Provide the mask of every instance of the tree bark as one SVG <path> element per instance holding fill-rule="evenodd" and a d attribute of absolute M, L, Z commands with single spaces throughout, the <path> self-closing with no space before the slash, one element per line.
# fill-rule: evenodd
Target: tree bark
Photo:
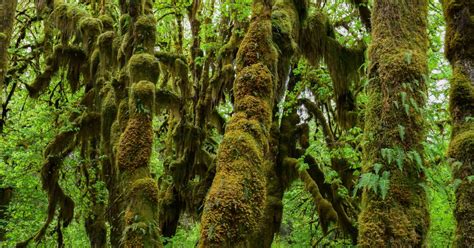
<path fill-rule="evenodd" d="M 363 155 L 363 173 L 372 173 L 380 176 L 389 174 L 389 188 L 385 197 L 371 189 L 365 189 L 362 198 L 362 211 L 359 217 L 359 235 L 358 242 L 360 247 L 422 247 L 426 238 L 429 222 L 425 191 L 421 185 L 424 177 L 422 173 L 422 142 L 424 138 L 422 111 L 426 101 L 427 49 L 428 45 L 427 28 L 427 10 L 428 2 L 424 0 L 407 0 L 401 1 L 375 0 L 372 14 L 372 43 L 369 49 L 369 81 L 368 90 L 369 101 L 366 106 L 365 133 L 366 144 Z M 379 171 L 374 170 L 374 165 L 381 166 Z"/>
<path fill-rule="evenodd" d="M 457 247 L 471 247 L 474 242 L 474 201 L 474 182 L 472 179 L 474 172 L 473 168 L 474 160 L 474 45 L 474 2 L 467 0 L 446 0 L 442 2 L 447 26 L 446 30 L 445 47 L 446 56 L 450 62 L 453 69 L 453 74 L 450 82 L 451 86 L 450 91 L 450 112 L 453 126 L 451 139 L 448 152 L 448 156 L 452 159 L 453 173 L 454 179 L 460 181 L 460 185 L 456 190 L 456 199 L 455 216 L 457 223 L 454 246 Z"/>

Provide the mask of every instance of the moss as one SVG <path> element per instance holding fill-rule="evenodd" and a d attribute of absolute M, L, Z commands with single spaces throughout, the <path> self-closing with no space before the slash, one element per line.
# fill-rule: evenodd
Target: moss
<path fill-rule="evenodd" d="M 155 83 L 157 82 L 159 75 L 159 65 L 157 61 L 154 56 L 147 54 L 136 54 L 131 57 L 128 64 L 128 70 L 131 82 L 136 83 L 143 80 Z"/>
<path fill-rule="evenodd" d="M 237 55 L 236 63 L 237 65 L 237 70 L 241 70 L 243 68 L 254 64 L 261 63 L 266 66 L 273 74 L 276 73 L 277 64 L 276 64 L 278 55 L 277 51 L 273 43 L 272 28 L 270 17 L 270 11 L 266 10 L 259 16 L 253 16 L 252 21 L 246 34 L 240 45 Z"/>
<path fill-rule="evenodd" d="M 151 178 L 143 178 L 136 180 L 132 183 L 131 188 L 129 192 L 129 195 L 134 198 L 142 198 L 147 200 L 154 204 L 157 204 L 159 199 L 158 198 L 158 187 L 156 181 Z"/>
<path fill-rule="evenodd" d="M 134 40 L 134 52 L 141 52 L 154 53 L 154 47 L 156 39 L 155 35 L 156 31 L 156 24 L 155 19 L 151 16 L 146 16 L 144 15 L 139 17 L 134 24 L 133 34 Z"/>
<path fill-rule="evenodd" d="M 460 0 L 446 0 L 442 1 L 446 22 L 445 53 L 453 69 L 453 74 L 450 82 L 451 86 L 450 91 L 450 112 L 453 123 L 453 127 L 451 141 L 449 146 L 448 155 L 455 161 L 453 164 L 453 175 L 455 179 L 460 180 L 460 184 L 456 190 L 456 207 L 454 212 L 457 223 L 454 244 L 455 247 L 470 247 L 474 241 L 474 205 L 471 200 L 474 196 L 474 183 L 471 179 L 474 173 L 473 165 L 474 161 L 474 123 L 472 119 L 474 115 L 474 66 L 473 62 L 474 56 L 474 49 L 472 45 L 474 41 L 474 22 L 472 14 L 474 11 L 474 5 L 472 1 Z"/>
<path fill-rule="evenodd" d="M 133 84 L 131 88 L 130 100 L 129 105 L 129 109 L 132 116 L 141 115 L 150 116 L 154 113 L 155 97 L 155 85 L 148 81 L 140 81 L 140 82 Z"/>
<path fill-rule="evenodd" d="M 153 134 L 149 117 L 139 116 L 138 117 L 132 118 L 128 120 L 127 126 L 120 138 L 117 154 L 117 163 L 120 170 L 123 171 L 134 170 L 141 167 L 148 167 L 151 154 L 151 145 L 153 141 Z"/>
<path fill-rule="evenodd" d="M 469 78 L 469 72 L 461 66 L 458 65 L 453 67 L 453 75 L 450 81 L 451 85 L 449 99 L 450 97 L 450 113 L 452 118 L 455 125 L 465 122 L 465 118 L 474 116 L 474 86 L 471 84 L 474 80 Z"/>
<path fill-rule="evenodd" d="M 98 42 L 97 42 L 99 49 L 101 65 L 100 67 L 101 75 L 105 75 L 107 71 L 112 71 L 116 64 L 116 48 L 114 45 L 115 36 L 115 32 L 111 31 L 107 31 L 98 36 Z"/>
<path fill-rule="evenodd" d="M 271 73 L 266 66 L 261 63 L 257 63 L 250 66 L 243 68 L 239 73 L 234 84 L 234 98 L 238 101 L 246 96 L 252 96 L 261 98 L 267 101 L 272 98 L 272 94 L 273 90 L 272 77 Z"/>
<path fill-rule="evenodd" d="M 114 20 L 108 15 L 101 15 L 97 18 L 99 18 L 103 26 L 103 31 L 113 31 L 114 29 Z"/>
<path fill-rule="evenodd" d="M 266 173 L 269 167 L 267 159 L 269 155 L 269 134 L 272 121 L 273 94 L 275 87 L 277 53 L 272 40 L 272 33 L 270 17 L 271 9 L 269 2 L 255 1 L 252 22 L 237 54 L 237 78 L 234 83 L 235 103 L 235 112 L 228 124 L 223 140 L 220 145 L 217 156 L 216 174 L 206 199 L 201 221 L 202 226 L 199 247 L 251 247 L 255 236 L 264 226 L 264 213 L 267 208 L 267 188 Z"/>
<path fill-rule="evenodd" d="M 79 26 L 82 34 L 90 37 L 99 35 L 101 32 L 103 27 L 100 19 L 91 17 L 80 18 Z"/>
<path fill-rule="evenodd" d="M 159 230 L 156 222 L 158 215 L 158 210 L 155 208 L 158 203 L 158 187 L 155 181 L 149 177 L 144 177 L 133 181 L 130 186 L 130 190 L 127 193 L 128 206 L 125 211 L 124 218 L 126 226 L 124 232 L 123 242 L 125 247 L 162 247 L 159 235 Z"/>
<path fill-rule="evenodd" d="M 72 36 L 78 34 L 79 30 L 79 24 L 81 19 L 88 17 L 88 13 L 84 10 L 76 5 L 70 4 L 59 4 L 54 10 L 51 14 L 51 16 L 54 26 L 59 30 L 61 30 L 61 40 L 63 44 L 67 44 Z"/>
<path fill-rule="evenodd" d="M 127 124 L 128 120 L 130 116 L 129 107 L 128 98 L 126 99 L 122 99 L 120 102 L 118 110 L 118 118 L 117 118 L 120 129 L 120 130 L 124 131 Z"/>
<path fill-rule="evenodd" d="M 349 128 L 355 125 L 356 118 L 353 114 L 356 109 L 355 100 L 352 94 L 351 89 L 352 85 L 358 81 L 360 76 L 359 69 L 365 61 L 364 53 L 366 48 L 362 45 L 360 47 L 348 48 L 338 43 L 334 35 L 334 29 L 328 20 L 326 16 L 321 13 L 317 12 L 307 18 L 303 24 L 301 37 L 299 42 L 299 46 L 303 55 L 308 59 L 311 64 L 316 65 L 322 61 L 327 65 L 333 84 L 336 100 L 337 120 L 342 127 Z"/>
<path fill-rule="evenodd" d="M 115 94 L 112 88 L 106 94 L 104 99 L 102 103 L 101 112 L 101 139 L 105 141 L 107 143 L 107 147 L 110 146 L 110 142 L 111 128 L 116 118 L 117 114 L 117 108 Z"/>
<path fill-rule="evenodd" d="M 399 149 L 406 153 L 413 150 L 423 156 L 421 144 L 425 138 L 424 125 L 421 112 L 411 106 L 406 112 L 394 102 L 402 102 L 402 95 L 415 101 L 420 109 L 424 108 L 425 102 L 426 83 L 423 76 L 427 74 L 427 58 L 426 54 L 428 46 L 426 29 L 427 25 L 427 1 L 413 1 L 406 5 L 388 1 L 375 1 L 372 16 L 372 42 L 369 48 L 369 56 L 370 62 L 369 69 L 368 102 L 366 107 L 364 132 L 366 142 L 363 155 L 363 172 L 373 172 L 373 164 L 382 163 L 384 169 L 390 172 L 390 188 L 385 199 L 370 190 L 364 190 L 362 197 L 363 208 L 359 218 L 359 231 L 358 246 L 363 247 L 383 247 L 387 246 L 402 247 L 420 247 L 424 245 L 429 225 L 429 218 L 426 193 L 421 184 L 425 181 L 419 174 L 417 165 L 408 159 L 404 160 L 402 171 L 393 163 L 388 163 L 382 156 L 380 151 L 385 148 L 392 149 Z M 398 133 L 399 124 L 405 127 L 405 134 L 403 138 Z"/>

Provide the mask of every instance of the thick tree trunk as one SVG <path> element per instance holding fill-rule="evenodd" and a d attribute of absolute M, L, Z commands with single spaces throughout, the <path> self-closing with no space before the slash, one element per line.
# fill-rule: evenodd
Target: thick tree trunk
<path fill-rule="evenodd" d="M 5 77 L 8 70 L 8 49 L 12 33 L 15 16 L 16 10 L 17 0 L 0 0 L 0 106 L 3 104 L 4 84 Z M 0 119 L 0 133 L 2 132 L 4 124 L 2 119 Z"/>
<path fill-rule="evenodd" d="M 253 15 L 249 29 L 239 49 L 237 57 L 237 75 L 233 88 L 235 100 L 234 104 L 235 112 L 227 125 L 224 138 L 218 150 L 216 175 L 206 199 L 201 222 L 202 227 L 199 247 L 257 247 L 252 241 L 252 237 L 258 232 L 262 225 L 266 204 L 266 177 L 265 173 L 269 168 L 270 161 L 268 161 L 269 147 L 269 132 L 272 122 L 272 112 L 275 88 L 277 53 L 272 41 L 271 6 L 271 0 L 255 0 L 253 6 Z"/>
<path fill-rule="evenodd" d="M 372 42 L 369 52 L 370 65 L 369 70 L 370 82 L 368 86 L 369 101 L 366 108 L 365 131 L 367 143 L 364 148 L 363 173 L 374 173 L 380 177 L 389 175 L 389 189 L 385 197 L 381 192 L 385 186 L 378 184 L 380 190 L 376 193 L 370 189 L 365 189 L 362 200 L 363 208 L 359 218 L 359 237 L 358 242 L 360 247 L 421 247 L 426 237 L 429 223 L 425 191 L 420 184 L 423 183 L 422 164 L 422 143 L 424 139 L 422 109 L 425 105 L 426 91 L 425 78 L 427 74 L 427 10 L 428 0 L 407 0 L 401 1 L 375 0 L 372 15 Z M 379 171 L 374 170 L 374 166 L 381 167 Z"/>
<path fill-rule="evenodd" d="M 445 42 L 445 48 L 446 56 L 450 62 L 453 68 L 453 75 L 451 80 L 450 99 L 450 111 L 453 124 L 452 135 L 450 144 L 448 154 L 453 160 L 453 175 L 455 179 L 462 181 L 456 191 L 456 201 L 455 216 L 457 223 L 455 242 L 455 247 L 471 247 L 474 243 L 474 182 L 472 178 L 474 174 L 473 166 L 474 162 L 474 44 L 474 2 L 471 0 L 444 0 L 443 5 L 447 25 Z"/>

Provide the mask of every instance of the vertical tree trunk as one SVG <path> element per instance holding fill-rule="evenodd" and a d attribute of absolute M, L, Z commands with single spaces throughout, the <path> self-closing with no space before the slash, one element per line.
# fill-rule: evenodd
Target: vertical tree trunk
<path fill-rule="evenodd" d="M 365 126 L 366 144 L 364 148 L 363 173 L 374 173 L 380 177 L 389 175 L 389 188 L 386 195 L 380 193 L 386 187 L 377 182 L 378 194 L 371 189 L 365 189 L 362 200 L 363 208 L 359 218 L 359 247 L 421 247 L 426 237 L 429 223 L 425 191 L 419 183 L 423 183 L 422 164 L 422 142 L 424 138 L 422 112 L 426 99 L 426 91 L 425 78 L 427 74 L 427 10 L 428 0 L 405 0 L 401 1 L 385 0 L 375 0 L 372 13 L 372 43 L 369 49 L 370 66 L 369 71 L 370 82 L 368 86 L 369 101 L 367 104 Z M 380 170 L 373 168 L 382 166 Z"/>
<path fill-rule="evenodd" d="M 262 226 L 264 211 L 266 207 L 266 181 L 265 172 L 269 167 L 267 156 L 269 152 L 269 132 L 272 122 L 272 112 L 275 88 L 277 53 L 272 41 L 271 9 L 272 5 L 270 0 L 255 0 L 253 6 L 253 14 L 251 24 L 238 52 L 237 59 L 237 75 L 233 89 L 235 100 L 234 104 L 235 112 L 227 125 L 224 138 L 218 150 L 216 175 L 207 196 L 201 222 L 202 227 L 200 241 L 200 247 L 253 247 L 252 237 Z"/>
<path fill-rule="evenodd" d="M 128 96 L 128 109 L 129 117 L 126 127 L 119 140 L 116 160 L 120 174 L 120 185 L 126 206 L 124 210 L 124 228 L 122 238 L 122 244 L 126 247 L 161 247 L 158 223 L 158 189 L 156 181 L 151 177 L 150 162 L 153 140 L 152 120 L 155 101 L 155 84 L 158 80 L 159 72 L 158 62 L 153 55 L 155 39 L 155 19 L 142 13 L 150 14 L 151 8 L 135 12 L 132 10 L 140 10 L 138 6 L 130 6 L 130 13 L 134 21 L 130 29 L 131 40 L 124 40 L 134 47 L 130 50 L 135 53 L 127 62 L 130 90 Z M 145 3 L 151 3 L 145 0 L 141 5 Z"/>
<path fill-rule="evenodd" d="M 3 105 L 4 86 L 4 82 L 6 74 L 8 70 L 8 49 L 12 33 L 15 16 L 16 10 L 17 0 L 0 0 L 0 106 Z M 2 132 L 4 123 L 3 124 L 3 119 L 0 119 L 0 133 Z"/>
<path fill-rule="evenodd" d="M 449 157 L 453 158 L 453 175 L 456 180 L 460 180 L 460 184 L 456 191 L 456 201 L 455 216 L 457 223 L 455 242 L 455 247 L 471 247 L 474 243 L 474 182 L 472 178 L 474 173 L 473 167 L 474 161 L 474 44 L 474 2 L 471 0 L 443 0 L 443 7 L 447 25 L 445 43 L 445 53 L 453 68 L 453 75 L 451 79 L 450 100 L 450 111 L 453 127 L 451 140 L 448 152 Z"/>
<path fill-rule="evenodd" d="M 7 215 L 6 211 L 10 202 L 12 198 L 12 194 L 13 190 L 12 188 L 0 188 L 0 221 L 6 221 L 7 219 Z M 3 226 L 4 225 L 0 224 L 0 241 L 2 241 L 6 240 L 6 231 Z"/>

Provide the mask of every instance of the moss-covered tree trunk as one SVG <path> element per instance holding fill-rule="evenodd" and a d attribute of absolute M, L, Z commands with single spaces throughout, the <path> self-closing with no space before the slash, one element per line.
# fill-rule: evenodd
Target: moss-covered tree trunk
<path fill-rule="evenodd" d="M 474 2 L 471 0 L 444 0 L 443 5 L 447 25 L 445 42 L 445 53 L 453 68 L 453 75 L 450 81 L 451 85 L 450 94 L 450 111 L 453 127 L 451 140 L 448 152 L 449 157 L 453 159 L 453 173 L 455 180 L 460 180 L 460 184 L 456 191 L 456 201 L 455 216 L 457 223 L 455 242 L 455 247 L 471 247 L 474 243 L 474 183 L 473 178 L 474 172 L 473 168 L 474 160 L 474 18 Z"/>
<path fill-rule="evenodd" d="M 119 139 L 117 148 L 116 161 L 119 172 L 120 191 L 123 197 L 122 204 L 124 228 L 120 244 L 126 247 L 161 247 L 158 219 L 158 189 L 157 182 L 151 177 L 150 160 L 153 142 L 153 135 L 152 120 L 155 102 L 155 85 L 159 76 L 159 63 L 153 55 L 155 40 L 155 20 L 152 15 L 152 2 L 143 0 L 135 2 L 122 2 L 125 6 L 131 21 L 128 32 L 122 42 L 123 61 L 127 64 L 123 69 L 127 79 L 122 82 L 128 90 L 128 98 L 121 99 L 121 108 L 125 110 L 120 110 L 118 119 L 120 123 L 120 112 L 128 112 L 128 120 L 124 120 L 125 128 Z"/>
<path fill-rule="evenodd" d="M 263 215 L 266 205 L 266 179 L 265 172 L 269 166 L 267 155 L 269 151 L 269 132 L 272 121 L 272 112 L 275 88 L 277 53 L 272 40 L 271 7 L 271 0 L 255 0 L 253 4 L 253 12 L 252 19 L 249 29 L 240 46 L 237 56 L 237 73 L 233 89 L 235 99 L 234 104 L 235 111 L 226 128 L 225 134 L 217 155 L 217 162 L 216 175 L 206 199 L 201 222 L 202 227 L 199 247 L 251 247 L 255 246 L 251 241 L 254 234 L 262 227 Z"/>
<path fill-rule="evenodd" d="M 12 33 L 14 20 L 16 11 L 17 0 L 1 0 L 0 3 L 0 105 L 3 104 L 4 84 L 5 77 L 8 69 L 8 49 Z M 0 118 L 0 134 L 2 131 L 4 122 Z"/>
<path fill-rule="evenodd" d="M 363 173 L 371 173 L 385 178 L 389 177 L 389 188 L 386 196 L 384 191 L 387 187 L 379 182 L 377 183 L 378 193 L 371 189 L 365 189 L 362 200 L 362 211 L 359 217 L 359 234 L 358 243 L 360 247 L 421 247 L 425 240 L 429 224 L 429 217 L 427 209 L 426 195 L 421 183 L 423 183 L 422 164 L 422 143 L 424 139 L 422 111 L 426 100 L 426 90 L 425 79 L 427 72 L 427 0 L 407 0 L 403 1 L 383 0 L 375 0 L 372 11 L 372 43 L 369 49 L 370 66 L 369 71 L 370 82 L 367 89 L 369 98 L 366 111 L 365 127 L 366 143 L 364 148 Z"/>
<path fill-rule="evenodd" d="M 6 211 L 10 202 L 12 198 L 13 189 L 11 188 L 0 188 L 0 237 L 0 241 L 4 241 L 5 239 L 6 231 L 2 222 L 6 223 L 7 217 L 7 211 Z"/>

